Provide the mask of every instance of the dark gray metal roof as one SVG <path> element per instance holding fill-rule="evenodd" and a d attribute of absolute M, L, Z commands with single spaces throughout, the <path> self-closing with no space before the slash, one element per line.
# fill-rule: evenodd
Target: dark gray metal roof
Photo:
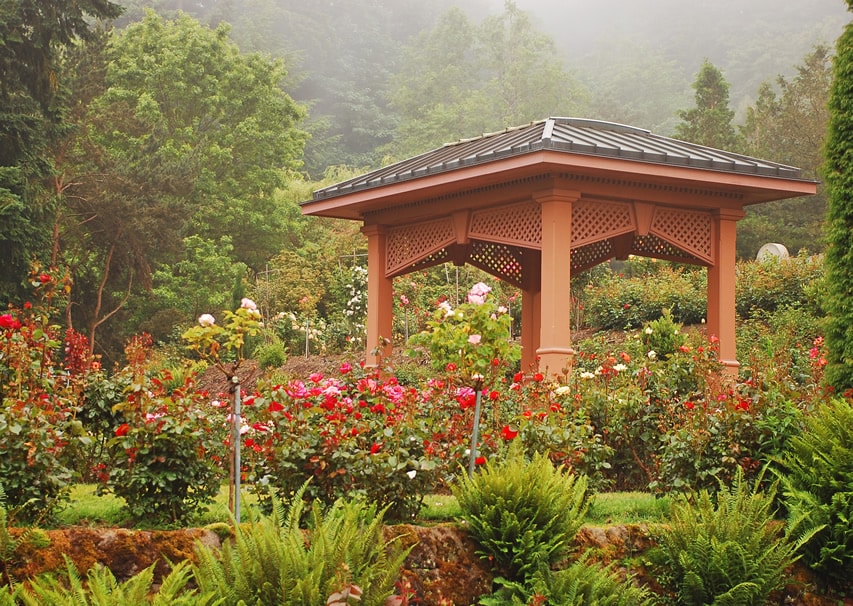
<path fill-rule="evenodd" d="M 791 179 L 801 179 L 800 169 L 654 134 L 644 129 L 596 120 L 556 117 L 509 129 L 447 144 L 440 148 L 316 191 L 312 194 L 314 202 L 363 190 L 538 151 L 547 150 L 606 157 L 649 163 L 662 164 L 734 173 Z"/>

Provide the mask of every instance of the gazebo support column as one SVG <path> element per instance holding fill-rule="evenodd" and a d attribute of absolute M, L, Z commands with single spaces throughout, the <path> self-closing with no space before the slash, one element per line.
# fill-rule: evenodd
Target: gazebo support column
<path fill-rule="evenodd" d="M 571 301 L 571 260 L 572 204 L 581 196 L 576 192 L 555 189 L 533 194 L 541 208 L 541 279 L 539 345 L 536 352 L 539 359 L 539 369 L 551 376 L 566 374 L 571 370 L 574 352 L 571 346 L 570 315 Z"/>
<path fill-rule="evenodd" d="M 708 335 L 718 337 L 719 358 L 726 372 L 733 375 L 737 374 L 739 364 L 736 353 L 736 317 L 735 294 L 736 268 L 736 222 L 744 216 L 743 211 L 722 209 L 714 214 L 714 263 L 708 270 L 708 292 L 707 309 Z"/>
<path fill-rule="evenodd" d="M 390 356 L 391 350 L 393 315 L 393 281 L 385 275 L 387 244 L 387 237 L 385 227 L 377 225 L 366 225 L 361 230 L 368 240 L 368 290 L 367 313 L 367 334 L 365 364 L 369 367 L 378 367 L 381 358 Z"/>
<path fill-rule="evenodd" d="M 528 290 L 522 289 L 522 300 L 521 323 L 522 327 L 521 336 L 522 355 L 521 360 L 521 370 L 525 373 L 533 371 L 536 366 L 536 356 L 539 343 L 541 319 L 540 315 L 541 299 L 541 293 L 537 290 Z"/>

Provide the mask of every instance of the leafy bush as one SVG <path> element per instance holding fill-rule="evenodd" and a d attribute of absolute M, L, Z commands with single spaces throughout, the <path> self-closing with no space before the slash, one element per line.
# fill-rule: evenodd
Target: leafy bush
<path fill-rule="evenodd" d="M 561 467 L 554 467 L 546 455 L 536 454 L 529 463 L 517 446 L 510 449 L 506 458 L 492 460 L 471 477 L 461 476 L 451 488 L 458 501 L 467 526 L 480 547 L 479 555 L 491 558 L 508 572 L 512 580 L 526 581 L 538 570 L 559 561 L 568 555 L 571 542 L 580 526 L 589 503 L 586 478 L 568 473 Z"/>
<path fill-rule="evenodd" d="M 192 378 L 187 378 L 183 387 L 168 393 L 163 385 L 169 376 L 149 377 L 142 366 L 149 343 L 137 337 L 128 346 L 128 359 L 133 362 L 126 370 L 132 374 L 131 388 L 124 402 L 117 406 L 126 421 L 116 429 L 108 445 L 112 467 L 109 473 L 110 488 L 125 501 L 127 511 L 134 520 L 157 525 L 184 524 L 218 493 L 223 474 L 218 464 L 224 457 L 224 440 L 227 433 L 226 418 L 217 418 L 218 409 L 212 406 L 206 393 L 195 391 Z"/>
<path fill-rule="evenodd" d="M 19 521 L 31 521 L 40 517 L 50 517 L 55 507 L 65 498 L 72 475 L 68 459 L 69 452 L 88 436 L 76 417 L 80 385 L 77 375 L 64 368 L 59 354 L 62 341 L 58 327 L 49 322 L 49 309 L 27 305 L 22 309 L 10 308 L 8 313 L 0 315 L 0 484 Z M 50 282 L 50 275 L 44 274 L 44 279 Z"/>
<path fill-rule="evenodd" d="M 544 568 L 533 573 L 527 585 L 498 578 L 497 582 L 504 585 L 491 596 L 483 596 L 479 603 L 488 606 L 523 605 L 537 603 L 545 603 L 555 606 L 645 606 L 655 603 L 649 591 L 633 584 L 630 579 L 623 579 L 611 566 L 605 567 L 587 563 L 584 559 L 571 563 L 567 568 L 556 570 Z"/>
<path fill-rule="evenodd" d="M 647 322 L 660 318 L 664 310 L 669 310 L 674 320 L 686 324 L 699 323 L 706 314 L 706 274 L 702 270 L 677 268 L 665 263 L 655 263 L 652 271 L 644 271 L 640 274 L 626 277 L 611 271 L 601 273 L 599 281 L 584 288 L 580 295 L 586 325 L 601 330 L 621 330 L 641 327 Z"/>
<path fill-rule="evenodd" d="M 786 568 L 798 558 L 795 554 L 799 544 L 780 532 L 780 525 L 774 521 L 773 508 L 775 487 L 766 492 L 751 486 L 738 471 L 731 487 L 721 486 L 714 500 L 708 490 L 672 506 L 670 525 L 662 530 L 659 539 L 660 550 L 679 604 L 688 605 L 721 604 L 736 604 L 744 606 L 759 606 L 765 604 L 769 593 L 783 584 Z"/>
<path fill-rule="evenodd" d="M 360 594 L 359 603 L 365 606 L 383 606 L 391 594 L 408 551 L 401 548 L 399 537 L 390 541 L 384 540 L 382 528 L 383 512 L 363 503 L 339 501 L 324 514 L 317 502 L 310 510 L 310 527 L 307 532 L 300 529 L 300 521 L 303 517 L 303 489 L 296 492 L 288 508 L 274 507 L 272 516 L 235 526 L 235 541 L 224 543 L 221 551 L 200 544 L 198 551 L 198 564 L 194 569 L 194 575 L 202 594 L 212 593 L 222 598 L 224 606 L 243 604 L 282 604 L 312 606 L 325 603 L 335 594 L 347 593 Z"/>
<path fill-rule="evenodd" d="M 790 441 L 789 450 L 782 460 L 784 501 L 793 519 L 802 518 L 809 529 L 817 529 L 816 535 L 804 546 L 804 560 L 827 580 L 834 579 L 849 583 L 853 575 L 853 408 L 848 401 L 837 399 L 816 409 L 812 415 L 807 416 L 805 431 Z"/>
<path fill-rule="evenodd" d="M 287 353 L 283 343 L 276 339 L 272 341 L 258 346 L 253 350 L 253 355 L 262 369 L 266 369 L 282 367 L 287 359 Z"/>
<path fill-rule="evenodd" d="M 820 282 L 823 276 L 823 261 L 821 257 L 811 256 L 804 252 L 798 256 L 783 260 L 769 255 L 760 261 L 742 262 L 737 264 L 736 310 L 739 317 L 747 319 L 760 312 L 770 313 L 788 308 L 803 308 L 814 314 L 819 314 L 819 293 L 812 287 Z"/>
<path fill-rule="evenodd" d="M 206 606 L 218 603 L 212 595 L 199 595 L 193 590 L 188 590 L 187 585 L 192 577 L 188 560 L 178 564 L 157 588 L 153 591 L 154 565 L 148 567 L 120 584 L 109 569 L 98 564 L 89 571 L 84 582 L 71 561 L 66 557 L 66 570 L 64 581 L 44 574 L 31 581 L 28 590 L 22 592 L 20 599 L 25 606 L 75 606 L 79 605 L 118 606 Z"/>
<path fill-rule="evenodd" d="M 373 370 L 368 372 L 344 362 L 341 368 L 341 378 L 328 378 L 313 373 L 306 382 L 294 380 L 287 384 L 264 387 L 243 402 L 248 427 L 243 439 L 248 478 L 253 481 L 263 500 L 269 486 L 285 500 L 310 478 L 307 495 L 329 506 L 339 498 L 362 496 L 382 507 L 389 507 L 388 518 L 409 519 L 419 511 L 424 496 L 438 483 L 437 455 L 429 440 L 435 435 L 430 423 L 441 421 L 423 413 L 420 392 L 399 385 L 394 377 L 381 377 Z"/>

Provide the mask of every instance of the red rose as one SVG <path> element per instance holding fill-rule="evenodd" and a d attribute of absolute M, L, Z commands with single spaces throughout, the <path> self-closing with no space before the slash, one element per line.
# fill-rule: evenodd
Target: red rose
<path fill-rule="evenodd" d="M 115 434 L 117 437 L 121 437 L 126 435 L 130 429 L 128 424 L 124 423 L 117 428 L 116 427 Z"/>
<path fill-rule="evenodd" d="M 370 450 L 370 454 L 374 454 L 378 453 L 381 449 L 381 444 L 379 443 L 374 442 L 371 447 Z"/>
<path fill-rule="evenodd" d="M 508 441 L 514 439 L 520 433 L 516 430 L 512 430 L 509 425 L 505 425 L 501 430 L 501 434 L 504 439 Z"/>
<path fill-rule="evenodd" d="M 16 330 L 20 328 L 21 324 L 15 317 L 10 314 L 2 314 L 0 317 L 0 328 L 5 329 L 9 329 Z"/>
<path fill-rule="evenodd" d="M 43 284 L 50 282 L 51 278 L 49 274 L 41 274 L 39 277 L 39 281 Z"/>
<path fill-rule="evenodd" d="M 284 410 L 284 406 L 281 404 L 275 401 L 271 401 L 268 408 L 270 412 L 278 412 Z"/>
<path fill-rule="evenodd" d="M 475 459 L 475 465 L 482 465 L 486 463 L 486 459 L 484 456 L 480 456 Z"/>
<path fill-rule="evenodd" d="M 539 382 L 543 381 L 544 379 L 544 375 L 541 373 L 535 373 L 533 377 L 534 381 Z"/>

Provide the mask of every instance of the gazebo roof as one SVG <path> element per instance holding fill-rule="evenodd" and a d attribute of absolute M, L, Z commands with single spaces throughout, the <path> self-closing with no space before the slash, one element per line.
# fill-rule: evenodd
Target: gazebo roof
<path fill-rule="evenodd" d="M 484 178 L 493 182 L 559 170 L 571 170 L 576 174 L 600 174 L 629 176 L 633 179 L 661 183 L 737 189 L 743 194 L 743 205 L 814 193 L 814 181 L 803 179 L 798 168 L 657 135 L 647 130 L 619 124 L 594 120 L 556 117 L 448 144 L 434 150 L 316 191 L 312 199 L 303 203 L 303 213 L 360 220 L 366 213 L 402 201 L 411 201 L 415 191 L 420 196 L 440 195 L 450 187 L 457 191 L 469 184 L 481 184 Z"/>

